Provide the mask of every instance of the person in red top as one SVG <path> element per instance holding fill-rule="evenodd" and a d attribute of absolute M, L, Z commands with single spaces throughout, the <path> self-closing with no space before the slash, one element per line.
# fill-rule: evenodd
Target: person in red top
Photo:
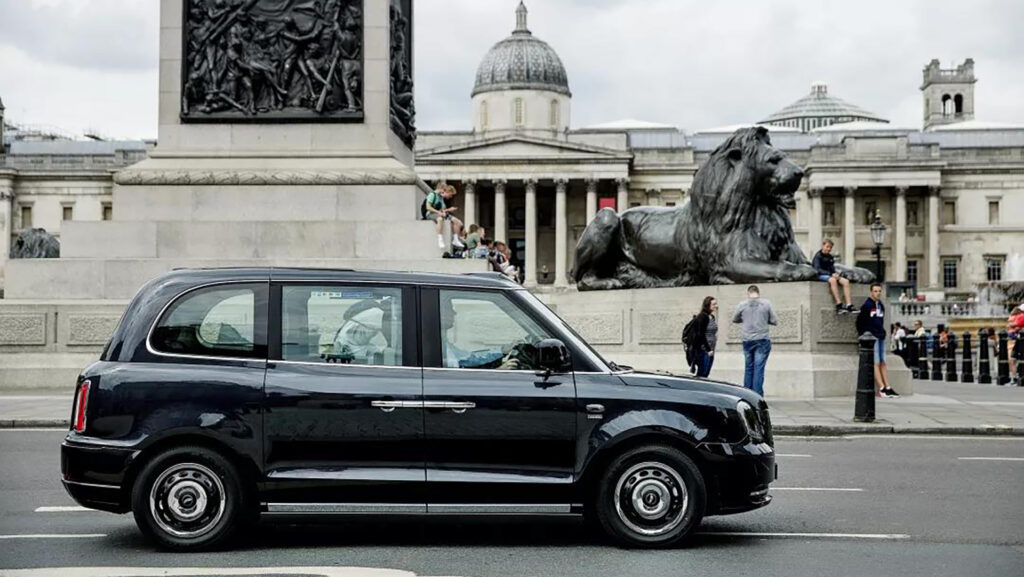
<path fill-rule="evenodd" d="M 1009 366 L 1011 379 L 1015 379 L 1019 377 L 1015 360 L 1021 360 L 1017 357 L 1024 357 L 1023 351 L 1014 350 L 1020 347 L 1024 347 L 1024 345 L 1019 345 L 1018 341 L 1024 338 L 1024 305 L 1019 305 L 1012 310 L 1007 322 L 1007 327 L 1009 335 L 1008 344 L 1008 356 L 1010 360 Z"/>

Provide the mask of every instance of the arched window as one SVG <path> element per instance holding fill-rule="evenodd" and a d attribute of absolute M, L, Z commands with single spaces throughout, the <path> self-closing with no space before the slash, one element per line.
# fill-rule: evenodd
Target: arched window
<path fill-rule="evenodd" d="M 956 115 L 961 115 L 963 112 L 963 96 L 960 94 L 955 95 L 953 100 L 954 104 L 954 111 Z"/>
<path fill-rule="evenodd" d="M 480 107 L 480 125 L 482 129 L 486 129 L 488 126 L 488 105 L 487 101 L 482 101 Z"/>
<path fill-rule="evenodd" d="M 949 94 L 944 94 L 941 99 L 942 105 L 942 112 L 943 116 L 950 116 L 952 113 L 952 100 Z"/>
<path fill-rule="evenodd" d="M 550 122 L 551 128 L 556 129 L 558 128 L 560 119 L 560 111 L 559 102 L 556 100 L 552 100 L 550 104 Z"/>
<path fill-rule="evenodd" d="M 525 116 L 524 103 L 522 98 L 515 98 L 514 103 L 514 125 L 521 128 L 525 123 Z"/>

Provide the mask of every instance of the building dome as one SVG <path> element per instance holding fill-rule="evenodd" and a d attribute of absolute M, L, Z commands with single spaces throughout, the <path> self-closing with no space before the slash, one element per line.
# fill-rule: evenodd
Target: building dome
<path fill-rule="evenodd" d="M 540 90 L 549 91 L 571 96 L 565 69 L 556 52 L 545 42 L 533 36 L 527 27 L 527 9 L 521 1 L 516 11 L 517 26 L 511 35 L 493 46 L 484 57 L 477 70 L 473 96 L 481 93 L 517 89 Z"/>
<path fill-rule="evenodd" d="M 862 120 L 886 123 L 890 121 L 877 115 L 828 94 L 827 84 L 822 83 L 814 83 L 811 87 L 811 93 L 773 114 L 757 124 L 765 124 L 797 128 L 805 132 L 817 128 L 834 124 Z"/>

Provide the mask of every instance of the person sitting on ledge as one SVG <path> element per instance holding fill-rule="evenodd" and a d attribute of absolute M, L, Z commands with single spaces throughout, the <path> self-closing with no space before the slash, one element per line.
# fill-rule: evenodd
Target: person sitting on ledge
<path fill-rule="evenodd" d="M 455 187 L 440 181 L 434 191 L 428 194 L 424 204 L 425 213 L 424 218 L 435 222 L 435 227 L 438 238 L 438 248 L 445 248 L 443 233 L 443 221 L 451 221 L 452 233 L 452 243 L 453 247 L 461 249 L 465 247 L 461 239 L 463 223 L 451 214 L 458 207 L 447 207 L 446 201 L 451 199 L 456 193 Z"/>
<path fill-rule="evenodd" d="M 830 291 L 835 303 L 836 312 L 842 314 L 857 310 L 851 303 L 850 283 L 848 279 L 841 277 L 835 268 L 834 259 L 831 253 L 834 245 L 832 240 L 827 238 L 823 241 L 822 248 L 813 257 L 812 265 L 819 274 L 819 280 L 829 284 Z M 843 290 L 843 301 L 840 300 L 839 291 L 839 285 Z"/>

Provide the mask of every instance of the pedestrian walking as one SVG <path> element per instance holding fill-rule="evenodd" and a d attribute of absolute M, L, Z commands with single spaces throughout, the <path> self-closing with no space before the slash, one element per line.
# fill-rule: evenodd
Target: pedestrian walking
<path fill-rule="evenodd" d="M 717 319 L 718 302 L 713 296 L 706 296 L 702 303 L 701 310 L 695 318 L 695 335 L 694 339 L 696 374 L 699 378 L 709 376 L 714 360 L 714 355 L 717 343 L 718 326 Z"/>
<path fill-rule="evenodd" d="M 885 398 L 900 397 L 888 384 L 888 376 L 885 358 L 886 347 L 885 343 L 886 331 L 884 321 L 885 307 L 881 301 L 882 291 L 882 286 L 876 283 L 871 285 L 870 295 L 861 307 L 856 323 L 858 334 L 869 332 L 877 339 L 874 348 L 874 378 L 877 392 L 877 396 Z"/>
<path fill-rule="evenodd" d="M 905 359 L 906 352 L 905 347 L 906 330 L 904 328 L 901 323 L 897 322 L 891 327 L 892 343 L 892 351 L 898 356 Z"/>
<path fill-rule="evenodd" d="M 764 371 L 771 348 L 769 327 L 778 325 L 778 319 L 769 300 L 760 298 L 759 289 L 756 285 L 750 285 L 747 290 L 748 298 L 737 307 L 732 319 L 733 323 L 742 324 L 741 333 L 745 362 L 744 387 L 753 390 L 763 396 Z"/>

